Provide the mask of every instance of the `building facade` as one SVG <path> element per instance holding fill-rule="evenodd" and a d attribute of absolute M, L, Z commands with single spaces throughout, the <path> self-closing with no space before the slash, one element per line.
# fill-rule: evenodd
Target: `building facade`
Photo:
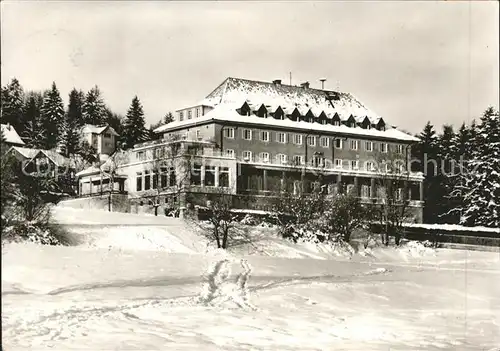
<path fill-rule="evenodd" d="M 162 136 L 161 140 L 140 144 L 129 150 L 127 161 L 119 168 L 125 178 L 124 189 L 128 192 L 132 211 L 140 211 L 141 204 L 147 206 L 147 198 L 163 194 L 163 201 L 168 201 L 168 194 L 184 194 L 173 198 L 182 206 L 188 203 L 203 204 L 204 195 L 225 186 L 238 200 L 235 206 L 266 210 L 267 198 L 286 185 L 293 191 L 304 191 L 320 185 L 329 195 L 348 190 L 370 203 L 376 203 L 381 198 L 384 178 L 404 176 L 405 195 L 414 214 L 414 221 L 422 222 L 422 175 L 406 172 L 411 146 L 417 139 L 388 124 L 385 120 L 367 108 L 351 94 L 310 88 L 307 84 L 298 87 L 283 84 L 278 80 L 271 83 L 234 78 L 228 78 L 202 101 L 190 107 L 176 111 L 175 121 L 158 128 L 154 131 Z M 154 164 L 163 159 L 187 159 L 189 178 L 180 184 L 181 173 L 179 163 L 154 171 Z M 167 181 L 165 188 L 161 180 L 162 174 L 176 174 L 176 183 Z M 183 151 L 178 155 L 166 155 L 173 144 Z M 309 189 L 302 189 L 305 179 Z"/>
<path fill-rule="evenodd" d="M 89 124 L 85 124 L 81 132 L 82 136 L 82 140 L 86 141 L 89 145 L 93 147 L 99 155 L 111 155 L 116 149 L 116 142 L 118 135 L 114 129 L 108 125 L 101 126 L 97 126 Z"/>

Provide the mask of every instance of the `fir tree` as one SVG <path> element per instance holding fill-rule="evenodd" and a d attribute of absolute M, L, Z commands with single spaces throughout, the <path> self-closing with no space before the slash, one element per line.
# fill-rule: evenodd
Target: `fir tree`
<path fill-rule="evenodd" d="M 81 129 L 84 123 L 82 108 L 83 108 L 84 96 L 83 92 L 73 89 L 69 95 L 69 100 L 67 112 L 65 116 L 64 133 L 64 140 L 62 150 L 63 154 L 67 156 L 77 154 L 79 150 L 80 145 Z"/>
<path fill-rule="evenodd" d="M 134 144 L 148 140 L 148 131 L 145 126 L 145 122 L 143 110 L 142 105 L 140 101 L 136 95 L 132 101 L 131 105 L 127 113 L 125 121 L 123 134 L 124 136 L 124 148 L 132 148 Z"/>
<path fill-rule="evenodd" d="M 170 112 L 169 112 L 164 116 L 163 123 L 166 124 L 170 123 L 174 121 L 174 117 L 172 113 Z"/>
<path fill-rule="evenodd" d="M 476 150 L 473 155 L 473 159 L 467 162 L 467 171 L 464 175 L 464 180 L 462 188 L 463 204 L 461 220 L 462 224 L 469 225 L 480 225 L 494 227 L 500 227 L 500 118 L 498 112 L 491 107 L 485 111 L 482 117 L 475 136 L 475 140 Z"/>
<path fill-rule="evenodd" d="M 44 145 L 44 149 L 51 149 L 59 146 L 62 141 L 64 122 L 64 106 L 55 82 L 54 81 L 51 88 L 45 95 L 41 113 L 42 126 L 46 134 Z"/>
<path fill-rule="evenodd" d="M 26 95 L 26 101 L 24 107 L 24 131 L 21 137 L 27 146 L 33 148 L 40 148 L 44 146 L 46 137 L 45 129 L 44 129 L 42 121 L 41 112 L 43 104 L 43 95 L 39 92 L 28 92 Z"/>
<path fill-rule="evenodd" d="M 458 220 L 449 214 L 454 205 L 450 199 L 453 188 L 453 175 L 455 171 L 455 162 L 453 152 L 453 143 L 455 135 L 452 125 L 444 125 L 442 134 L 438 138 L 437 150 L 438 170 L 437 175 L 430 180 L 433 182 L 433 196 L 435 203 L 434 202 L 433 210 L 438 217 L 436 218 L 436 222 L 441 223 L 448 223 Z"/>
<path fill-rule="evenodd" d="M 11 124 L 20 136 L 23 132 L 23 118 L 24 96 L 24 92 L 19 82 L 16 78 L 13 78 L 10 83 L 1 89 L 1 120 L 3 124 Z"/>
<path fill-rule="evenodd" d="M 437 163 L 438 155 L 438 138 L 433 126 L 430 122 L 427 122 L 423 130 L 418 137 L 420 140 L 416 146 L 412 150 L 413 159 L 418 162 L 412 161 L 412 170 L 423 173 L 425 178 L 424 181 L 424 194 L 425 206 L 423 212 L 423 216 L 424 222 L 430 222 L 432 223 L 437 221 L 437 213 L 436 204 L 438 200 L 436 196 L 436 188 L 440 186 L 436 181 L 437 174 L 439 168 Z"/>
<path fill-rule="evenodd" d="M 124 120 L 123 116 L 120 115 L 113 112 L 109 109 L 107 109 L 107 124 L 115 130 L 118 135 L 117 140 L 116 138 L 117 145 L 121 145 L 123 142 L 123 138 Z"/>
<path fill-rule="evenodd" d="M 105 104 L 98 86 L 96 86 L 87 93 L 83 107 L 83 119 L 86 124 L 101 125 L 105 124 L 107 119 L 107 110 Z"/>

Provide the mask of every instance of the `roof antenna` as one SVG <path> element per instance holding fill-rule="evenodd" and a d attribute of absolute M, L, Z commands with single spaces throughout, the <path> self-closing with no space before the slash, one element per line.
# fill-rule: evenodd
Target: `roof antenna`
<path fill-rule="evenodd" d="M 292 85 L 292 72 L 289 72 L 290 86 Z"/>
<path fill-rule="evenodd" d="M 328 79 L 324 78 L 319 79 L 321 82 L 322 90 L 324 90 L 324 82 Z"/>
<path fill-rule="evenodd" d="M 339 82 L 337 79 L 336 84 L 337 82 L 336 86 L 336 90 L 339 91 L 340 90 L 339 86 Z"/>

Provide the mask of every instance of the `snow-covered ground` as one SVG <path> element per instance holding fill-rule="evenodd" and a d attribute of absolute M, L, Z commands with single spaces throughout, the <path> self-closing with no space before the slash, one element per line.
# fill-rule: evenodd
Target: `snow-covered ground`
<path fill-rule="evenodd" d="M 82 245 L 75 247 L 53 247 L 30 244 L 9 244 L 2 247 L 2 341 L 4 349 L 64 349 L 221 350 L 491 350 L 500 345 L 500 253 L 494 252 L 426 249 L 418 245 L 397 249 L 375 249 L 362 255 L 338 256 L 336 250 L 308 245 L 293 245 L 274 237 L 261 239 L 247 248 L 236 248 L 229 254 L 207 250 L 207 244 L 178 219 L 99 212 L 57 209 L 56 220 L 72 224 L 72 230 L 80 234 Z M 251 268 L 248 282 L 241 274 Z M 241 257 L 248 261 L 248 268 L 240 262 Z"/>

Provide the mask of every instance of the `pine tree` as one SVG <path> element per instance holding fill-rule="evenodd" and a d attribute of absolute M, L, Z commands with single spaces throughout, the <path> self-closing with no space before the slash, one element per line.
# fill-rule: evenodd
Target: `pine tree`
<path fill-rule="evenodd" d="M 172 113 L 170 112 L 169 112 L 164 116 L 163 123 L 165 124 L 172 123 L 174 121 L 174 117 Z"/>
<path fill-rule="evenodd" d="M 22 87 L 17 79 L 13 78 L 9 84 L 1 89 L 1 122 L 4 124 L 9 124 L 13 126 L 18 134 L 21 135 L 23 132 L 23 118 L 24 96 L 24 92 Z"/>
<path fill-rule="evenodd" d="M 475 137 L 476 150 L 473 154 L 473 159 L 467 162 L 467 171 L 464 175 L 464 184 L 462 189 L 462 193 L 464 205 L 461 220 L 462 224 L 469 225 L 480 225 L 492 227 L 500 227 L 500 118 L 498 112 L 491 107 L 484 112 Z"/>
<path fill-rule="evenodd" d="M 83 108 L 84 96 L 83 92 L 79 91 L 74 88 L 69 95 L 69 100 L 67 112 L 65 116 L 64 131 L 64 139 L 62 151 L 64 155 L 68 156 L 77 154 L 79 150 L 80 145 L 81 129 L 84 123 L 82 108 Z"/>
<path fill-rule="evenodd" d="M 438 160 L 438 137 L 433 125 L 428 121 L 423 130 L 418 136 L 420 140 L 414 148 L 412 148 L 412 157 L 418 161 L 416 164 L 412 164 L 411 170 L 424 173 L 424 196 L 425 204 L 423 212 L 423 216 L 424 222 L 433 223 L 438 221 L 436 205 L 439 200 L 435 197 L 436 189 L 439 185 L 436 180 L 438 169 L 437 158 Z"/>
<path fill-rule="evenodd" d="M 128 111 L 126 116 L 123 134 L 124 138 L 124 148 L 132 148 L 134 144 L 148 140 L 148 131 L 145 126 L 145 122 L 143 110 L 142 105 L 140 101 L 136 95 L 132 101 L 131 105 Z"/>
<path fill-rule="evenodd" d="M 97 85 L 89 91 L 86 96 L 85 101 L 83 105 L 83 119 L 86 124 L 101 125 L 105 124 L 107 119 L 107 110 L 103 99 L 100 91 Z"/>
<path fill-rule="evenodd" d="M 438 160 L 438 171 L 435 177 L 431 178 L 434 185 L 433 195 L 435 202 L 433 207 L 436 214 L 438 215 L 437 220 L 438 223 L 449 223 L 458 220 L 450 214 L 450 211 L 454 206 L 450 199 L 453 188 L 453 175 L 455 162 L 453 152 L 453 142 L 455 135 L 452 125 L 444 125 L 442 134 L 438 138 L 438 152 L 437 156 Z"/>
<path fill-rule="evenodd" d="M 42 126 L 46 134 L 44 145 L 43 145 L 45 149 L 52 149 L 58 147 L 62 141 L 64 122 L 64 106 L 55 82 L 53 82 L 51 89 L 45 93 L 41 114 Z"/>
<path fill-rule="evenodd" d="M 39 92 L 28 92 L 26 95 L 26 101 L 24 107 L 24 131 L 21 137 L 27 146 L 33 148 L 40 148 L 44 146 L 45 142 L 46 134 L 42 124 L 41 110 L 43 105 L 43 95 Z"/>
<path fill-rule="evenodd" d="M 123 116 L 120 115 L 113 112 L 109 109 L 107 109 L 107 124 L 115 130 L 118 135 L 116 142 L 117 142 L 117 145 L 121 145 L 123 142 L 123 138 L 124 120 Z"/>

